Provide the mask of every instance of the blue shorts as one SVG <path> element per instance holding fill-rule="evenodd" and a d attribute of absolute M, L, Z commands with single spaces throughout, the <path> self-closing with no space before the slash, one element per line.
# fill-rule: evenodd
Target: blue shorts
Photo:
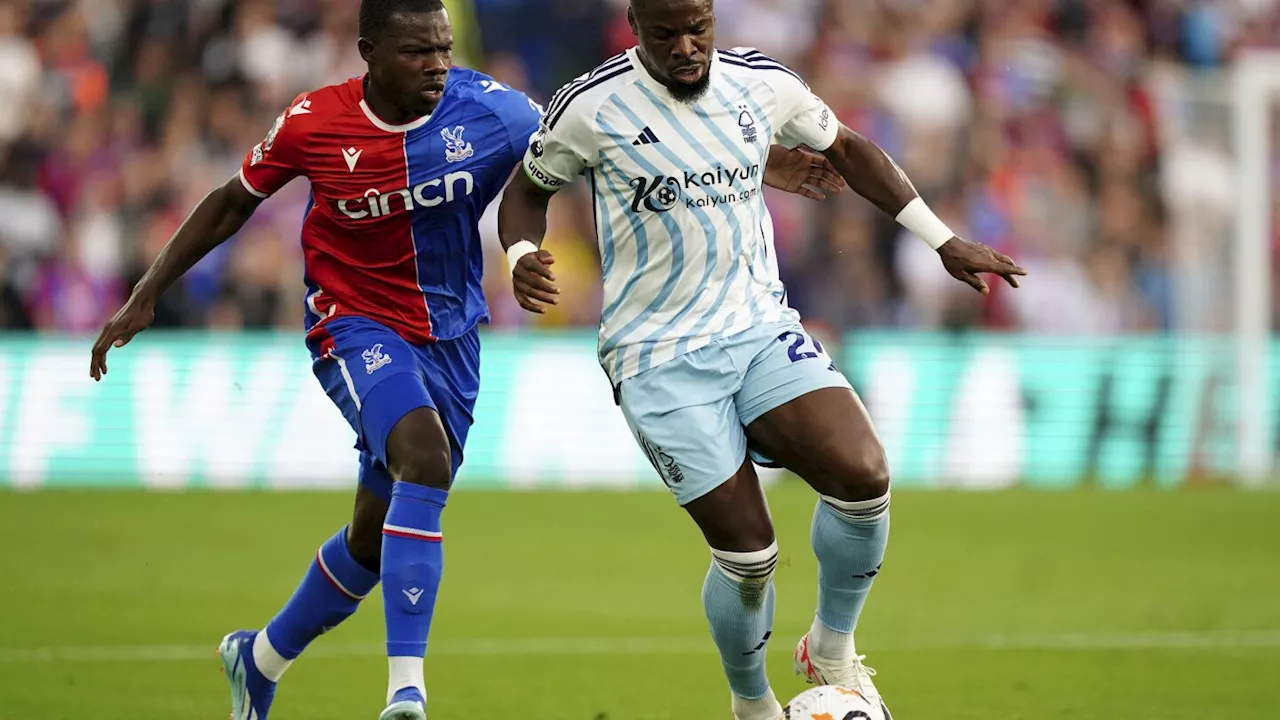
<path fill-rule="evenodd" d="M 721 485 L 736 473 L 748 455 L 746 427 L 767 412 L 815 390 L 833 387 L 853 388 L 819 343 L 808 335 L 798 321 L 765 324 L 718 340 L 623 381 L 618 388 L 618 401 L 635 438 L 680 505 L 686 505 Z M 758 464 L 769 465 L 770 460 L 752 451 L 751 456 Z"/>
<path fill-rule="evenodd" d="M 389 502 L 393 482 L 387 469 L 386 442 L 395 424 L 411 411 L 425 406 L 434 409 L 439 415 L 451 445 L 452 475 L 460 468 L 479 387 L 480 340 L 476 328 L 458 338 L 421 346 L 410 345 L 391 329 L 363 317 L 339 317 L 310 332 L 307 340 L 316 377 L 357 434 L 356 449 L 360 451 L 360 483 Z"/>

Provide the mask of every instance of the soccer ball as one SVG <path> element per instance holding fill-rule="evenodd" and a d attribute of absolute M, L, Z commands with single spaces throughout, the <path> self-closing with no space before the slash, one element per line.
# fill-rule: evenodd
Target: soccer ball
<path fill-rule="evenodd" d="M 792 699 L 784 709 L 784 719 L 789 720 L 892 720 L 888 710 L 882 704 L 869 702 L 860 691 L 832 685 L 810 688 Z"/>

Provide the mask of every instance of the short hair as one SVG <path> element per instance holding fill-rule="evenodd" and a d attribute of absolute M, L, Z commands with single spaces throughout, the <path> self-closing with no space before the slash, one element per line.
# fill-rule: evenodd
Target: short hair
<path fill-rule="evenodd" d="M 358 29 L 361 37 L 372 40 L 380 38 L 390 25 L 392 16 L 398 13 L 423 13 L 445 11 L 443 0 L 361 0 L 359 14 Z"/>
<path fill-rule="evenodd" d="M 629 5 L 633 11 L 637 10 L 643 12 L 649 10 L 650 6 L 656 4 L 656 0 L 630 0 Z M 703 0 L 709 4 L 713 4 L 714 0 Z"/>

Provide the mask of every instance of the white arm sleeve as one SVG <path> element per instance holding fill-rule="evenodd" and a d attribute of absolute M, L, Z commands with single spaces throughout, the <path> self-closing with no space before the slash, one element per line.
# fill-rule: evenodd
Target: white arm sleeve
<path fill-rule="evenodd" d="M 832 146 L 837 136 L 839 123 L 825 102 L 811 92 L 803 81 L 788 72 L 772 73 L 773 87 L 777 93 L 779 114 L 775 136 L 776 142 L 788 148 L 805 145 L 822 152 Z"/>
<path fill-rule="evenodd" d="M 597 165 L 599 153 L 591 118 L 587 116 L 589 103 L 581 100 L 576 104 L 572 104 L 560 111 L 544 117 L 538 132 L 533 137 L 523 160 L 524 171 L 535 184 L 549 191 L 557 191 L 570 183 L 585 169 Z"/>

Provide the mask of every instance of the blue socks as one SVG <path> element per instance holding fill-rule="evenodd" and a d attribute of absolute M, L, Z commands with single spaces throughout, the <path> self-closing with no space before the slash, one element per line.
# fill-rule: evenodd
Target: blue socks
<path fill-rule="evenodd" d="M 352 557 L 346 543 L 347 528 L 345 527 L 321 546 L 302 580 L 286 604 L 264 629 L 271 645 L 284 660 L 293 660 L 319 635 L 332 629 L 354 613 L 360 602 L 378 584 L 379 576 L 360 565 Z"/>
<path fill-rule="evenodd" d="M 888 539 L 890 496 L 886 495 L 869 501 L 847 502 L 824 496 L 817 503 L 811 531 L 811 543 L 819 564 L 819 585 L 817 618 L 825 626 L 840 633 L 852 633 L 883 560 Z"/>
<path fill-rule="evenodd" d="M 383 530 L 381 570 L 390 676 L 388 697 L 403 691 L 425 699 L 422 664 L 443 567 L 442 538 L 440 520 L 448 495 L 448 491 L 396 482 Z M 380 575 L 360 566 L 349 553 L 345 527 L 324 544 L 286 605 L 259 635 L 254 644 L 254 659 L 263 675 L 271 682 L 276 682 L 296 657 L 317 637 L 337 626 L 356 611 L 361 600 L 379 584 Z"/>
<path fill-rule="evenodd" d="M 773 620 L 775 595 L 771 579 L 777 560 L 776 541 L 764 550 L 753 552 L 730 552 L 712 549 L 713 561 L 705 580 L 702 597 L 712 636 L 719 650 L 724 671 L 731 689 L 736 696 L 747 699 L 761 698 L 770 693 L 765 670 L 765 647 L 770 635 Z"/>
<path fill-rule="evenodd" d="M 420 659 L 425 656 L 428 635 L 443 568 L 441 517 L 448 495 L 448 491 L 398 482 L 394 484 L 390 506 L 383 529 L 381 569 L 383 585 L 388 657 L 408 657 Z"/>

